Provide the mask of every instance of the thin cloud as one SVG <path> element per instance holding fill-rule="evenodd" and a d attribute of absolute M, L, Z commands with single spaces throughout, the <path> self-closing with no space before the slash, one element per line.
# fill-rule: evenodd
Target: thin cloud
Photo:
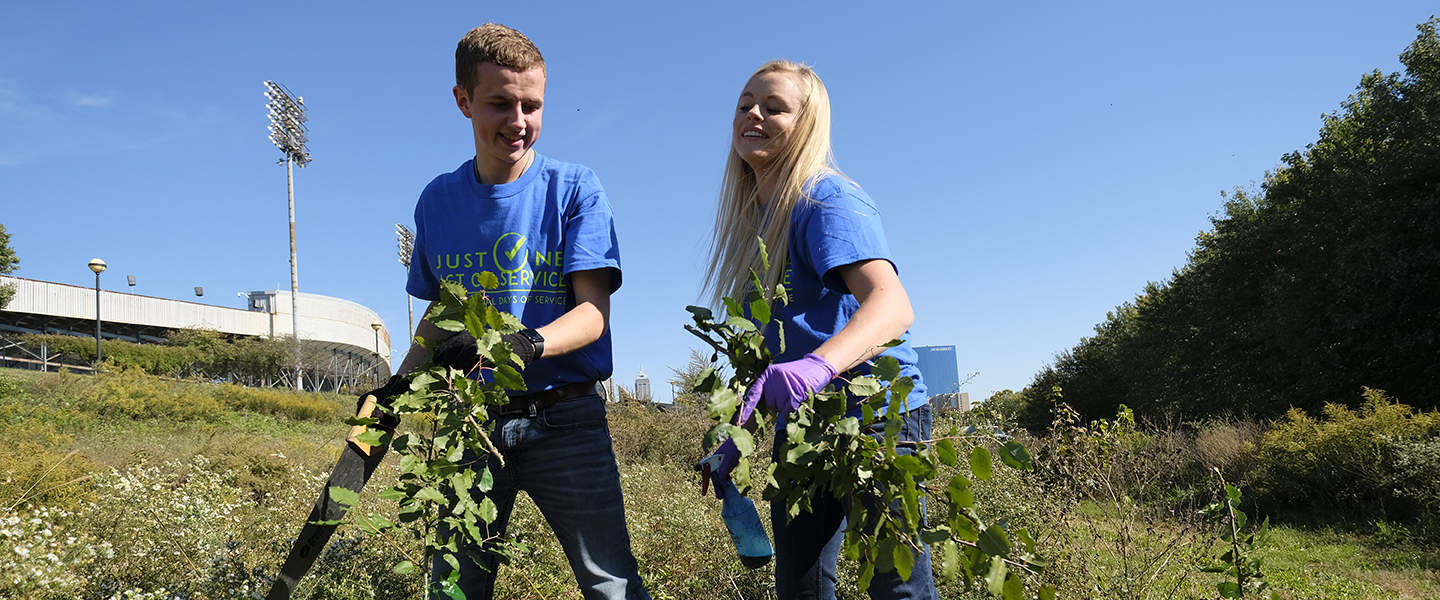
<path fill-rule="evenodd" d="M 71 94 L 68 98 L 69 102 L 74 106 L 90 108 L 101 108 L 110 106 L 115 100 L 114 95 L 75 94 Z"/>

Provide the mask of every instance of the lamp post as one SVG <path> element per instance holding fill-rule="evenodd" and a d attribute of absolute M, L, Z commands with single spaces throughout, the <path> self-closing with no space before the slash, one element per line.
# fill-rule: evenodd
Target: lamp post
<path fill-rule="evenodd" d="M 107 269 L 107 264 L 101 258 L 94 258 L 88 263 L 88 267 L 95 273 L 95 289 L 96 311 L 95 327 L 96 359 L 95 363 L 97 373 L 102 359 L 101 348 L 101 324 L 100 301 L 100 274 Z"/>
<path fill-rule="evenodd" d="M 306 144 L 308 140 L 308 131 L 304 124 L 308 120 L 302 97 L 292 96 L 286 88 L 272 81 L 265 81 L 264 85 L 269 121 L 269 139 L 282 151 L 287 171 L 287 189 L 289 217 L 292 317 L 292 332 L 295 338 L 295 389 L 303 390 L 303 377 L 301 363 L 301 350 L 298 326 L 298 271 L 295 232 L 293 180 L 293 164 L 298 163 L 302 168 L 311 161 Z"/>
<path fill-rule="evenodd" d="M 375 371 L 376 375 L 376 382 L 378 385 L 379 379 L 379 369 L 381 358 L 379 348 L 378 333 L 382 326 L 382 324 L 378 322 L 372 322 L 370 326 L 374 332 L 374 338 L 376 361 Z"/>

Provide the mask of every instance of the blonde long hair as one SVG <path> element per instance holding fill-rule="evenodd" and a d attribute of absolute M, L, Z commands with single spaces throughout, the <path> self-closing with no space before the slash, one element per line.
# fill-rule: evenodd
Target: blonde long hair
<path fill-rule="evenodd" d="M 763 238 L 770 261 L 769 269 L 760 275 L 765 288 L 770 291 L 780 282 L 788 265 L 788 247 L 792 214 L 798 203 L 811 201 L 806 187 L 819 176 L 830 174 L 843 176 L 836 165 L 831 146 L 830 123 L 830 104 L 826 87 L 813 69 L 806 65 L 782 59 L 765 63 L 752 74 L 751 78 L 770 72 L 786 73 L 793 76 L 804 94 L 794 127 L 766 169 L 776 178 L 773 198 L 760 198 L 757 174 L 731 146 L 722 181 L 710 251 L 710 266 L 705 282 L 712 304 L 718 306 L 724 296 L 742 298 L 750 286 L 749 270 L 760 273 L 759 246 L 757 238 Z"/>

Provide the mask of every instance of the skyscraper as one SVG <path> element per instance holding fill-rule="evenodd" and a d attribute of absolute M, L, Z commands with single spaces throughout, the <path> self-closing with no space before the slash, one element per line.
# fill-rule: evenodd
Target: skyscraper
<path fill-rule="evenodd" d="M 642 402 L 648 402 L 652 401 L 650 381 L 644 372 L 642 368 L 636 378 L 634 390 L 636 400 Z"/>

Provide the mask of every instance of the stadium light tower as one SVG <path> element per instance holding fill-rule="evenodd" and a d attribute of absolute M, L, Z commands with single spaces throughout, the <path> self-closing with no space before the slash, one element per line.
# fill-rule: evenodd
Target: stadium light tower
<path fill-rule="evenodd" d="M 397 253 L 400 264 L 406 268 L 407 274 L 410 266 L 414 243 L 414 233 L 406 226 L 402 224 L 396 224 L 397 242 Z M 413 318 L 413 301 L 407 290 L 408 331 L 407 336 L 412 335 L 414 331 Z"/>
<path fill-rule="evenodd" d="M 292 306 L 292 332 L 295 338 L 295 389 L 303 391 L 303 376 L 301 364 L 301 351 L 298 324 L 298 272 L 295 231 L 293 176 L 292 165 L 297 163 L 302 168 L 311 161 L 306 144 L 308 140 L 306 126 L 307 116 L 302 97 L 294 96 L 284 87 L 272 81 L 264 82 L 269 122 L 269 139 L 282 151 L 287 171 Z"/>

